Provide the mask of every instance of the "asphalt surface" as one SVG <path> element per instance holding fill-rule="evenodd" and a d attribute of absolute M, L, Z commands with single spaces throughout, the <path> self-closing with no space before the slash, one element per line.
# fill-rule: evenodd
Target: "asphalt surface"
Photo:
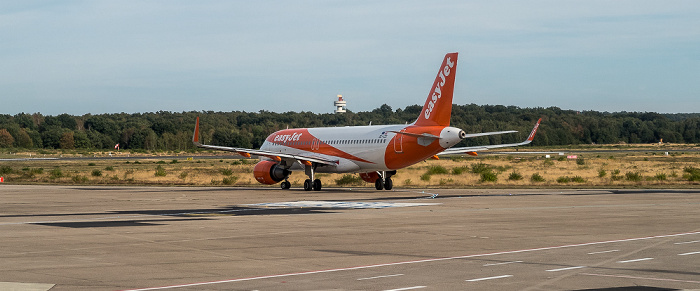
<path fill-rule="evenodd" d="M 591 290 L 659 290 L 700 289 L 700 189 L 680 190 L 462 190 L 450 189 L 379 191 L 371 189 L 329 189 L 317 192 L 271 188 L 200 188 L 0 185 L 0 288 L 12 290 Z"/>

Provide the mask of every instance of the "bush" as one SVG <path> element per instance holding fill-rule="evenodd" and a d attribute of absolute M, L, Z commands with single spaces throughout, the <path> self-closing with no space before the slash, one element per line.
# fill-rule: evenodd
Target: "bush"
<path fill-rule="evenodd" d="M 642 179 L 642 175 L 638 172 L 627 172 L 625 175 L 626 179 L 630 181 L 641 181 Z"/>
<path fill-rule="evenodd" d="M 92 169 L 91 175 L 95 177 L 103 176 L 102 175 L 102 174 L 101 170 L 95 169 L 93 171 Z"/>
<path fill-rule="evenodd" d="M 471 169 L 472 173 L 479 174 L 486 172 L 490 172 L 490 166 L 486 164 L 482 163 L 472 164 Z"/>
<path fill-rule="evenodd" d="M 429 181 L 431 177 L 431 175 L 427 173 L 424 173 L 426 174 L 421 175 L 420 179 L 423 181 Z"/>
<path fill-rule="evenodd" d="M 340 178 L 335 180 L 336 184 L 336 185 L 340 186 L 353 185 L 361 185 L 363 182 L 362 178 L 356 175 L 350 174 L 345 174 Z"/>
<path fill-rule="evenodd" d="M 61 169 L 59 168 L 53 168 L 49 173 L 50 176 L 48 176 L 52 179 L 63 177 L 63 174 Z"/>
<path fill-rule="evenodd" d="M 233 185 L 238 179 L 238 177 L 236 176 L 231 176 L 229 177 L 223 178 L 222 183 L 222 184 L 227 185 Z"/>
<path fill-rule="evenodd" d="M 601 178 L 605 177 L 607 174 L 607 173 L 604 169 L 600 169 L 598 172 L 598 177 Z"/>
<path fill-rule="evenodd" d="M 512 180 L 514 181 L 521 180 L 523 179 L 522 175 L 514 171 L 509 175 L 508 180 Z"/>
<path fill-rule="evenodd" d="M 659 181 L 663 181 L 667 180 L 667 175 L 664 173 L 657 173 L 654 178 Z"/>
<path fill-rule="evenodd" d="M 585 165 L 585 161 L 584 158 L 579 157 L 579 158 L 576 159 L 576 164 L 581 166 Z"/>
<path fill-rule="evenodd" d="M 480 173 L 480 181 L 483 182 L 496 182 L 497 180 L 497 175 L 490 170 L 488 170 L 488 171 Z"/>
<path fill-rule="evenodd" d="M 683 178 L 688 180 L 689 181 L 700 181 L 700 169 L 690 166 L 686 167 L 684 169 L 685 175 L 684 173 Z"/>
<path fill-rule="evenodd" d="M 452 169 L 452 174 L 455 175 L 460 175 L 467 170 L 465 167 L 457 167 Z"/>
<path fill-rule="evenodd" d="M 533 182 L 543 182 L 546 180 L 538 173 L 533 173 L 530 179 Z"/>
<path fill-rule="evenodd" d="M 155 174 L 156 177 L 163 177 L 167 175 L 167 173 L 163 167 L 159 165 L 156 169 Z"/>
<path fill-rule="evenodd" d="M 174 160 L 171 161 L 170 164 L 175 164 L 179 163 L 179 161 L 174 159 Z"/>
<path fill-rule="evenodd" d="M 108 166 L 103 170 L 110 171 L 114 171 L 114 167 L 112 166 Z"/>
<path fill-rule="evenodd" d="M 553 166 L 554 164 L 554 162 L 550 159 L 546 159 L 543 161 L 543 165 L 546 166 Z"/>
<path fill-rule="evenodd" d="M 571 178 L 570 178 L 567 176 L 562 176 L 558 177 L 556 181 L 558 182 L 556 183 L 567 183 L 571 182 Z"/>
<path fill-rule="evenodd" d="M 157 161 L 156 164 L 166 164 L 166 162 L 161 160 L 162 161 Z"/>
<path fill-rule="evenodd" d="M 448 170 L 445 167 L 441 166 L 437 165 L 439 166 L 431 166 L 428 170 L 426 174 L 432 175 L 437 174 L 448 174 Z"/>
<path fill-rule="evenodd" d="M 231 176 L 233 173 L 234 172 L 230 169 L 220 169 L 219 172 L 223 175 L 227 176 Z"/>
<path fill-rule="evenodd" d="M 571 181 L 577 183 L 585 183 L 586 181 L 585 179 L 580 176 L 575 176 L 571 178 Z"/>
<path fill-rule="evenodd" d="M 1 167 L 0 168 L 0 174 L 5 175 L 5 174 L 9 174 L 13 173 L 13 169 L 9 166 L 3 166 Z"/>
<path fill-rule="evenodd" d="M 97 165 L 93 162 L 89 163 L 88 162 L 88 166 L 95 166 Z"/>
<path fill-rule="evenodd" d="M 181 172 L 179 176 L 180 179 L 184 180 L 188 175 L 188 173 L 186 172 Z"/>
<path fill-rule="evenodd" d="M 78 175 L 76 176 L 74 176 L 71 178 L 74 183 L 84 183 L 88 181 L 88 178 L 84 176 Z"/>

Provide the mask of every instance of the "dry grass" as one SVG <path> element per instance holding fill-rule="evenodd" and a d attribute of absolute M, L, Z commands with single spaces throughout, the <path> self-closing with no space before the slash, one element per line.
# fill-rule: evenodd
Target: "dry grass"
<path fill-rule="evenodd" d="M 494 155 L 425 161 L 399 171 L 393 178 L 396 187 L 582 187 L 696 187 L 700 183 L 689 181 L 683 177 L 685 168 L 700 166 L 700 152 L 690 152 L 668 155 L 640 152 L 631 153 L 614 152 L 602 154 L 592 153 L 579 155 L 583 160 L 571 160 L 559 156 L 549 159 L 539 156 L 513 155 Z M 220 159 L 199 159 L 195 155 L 193 159 L 165 160 L 79 160 L 75 161 L 57 160 L 13 161 L 0 163 L 0 176 L 4 176 L 6 183 L 75 184 L 133 184 L 137 185 L 254 186 L 268 187 L 255 182 L 252 173 L 256 160 Z M 482 175 L 473 172 L 474 165 L 488 168 L 496 177 L 496 181 L 484 181 Z M 321 174 L 316 175 L 328 186 L 336 186 L 336 181 L 345 174 Z M 289 179 L 293 186 L 300 187 L 306 178 L 302 172 L 294 172 Z M 532 174 L 538 174 L 545 180 L 541 182 L 531 180 Z M 522 179 L 510 180 L 511 174 L 514 178 L 519 175 Z M 372 187 L 368 182 L 359 186 Z"/>

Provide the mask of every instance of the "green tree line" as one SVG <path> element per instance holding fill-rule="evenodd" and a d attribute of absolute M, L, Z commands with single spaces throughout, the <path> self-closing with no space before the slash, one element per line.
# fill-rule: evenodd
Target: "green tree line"
<path fill-rule="evenodd" d="M 122 149 L 180 151 L 192 150 L 191 138 L 196 117 L 201 117 L 201 135 L 205 143 L 226 146 L 258 148 L 269 134 L 279 129 L 305 127 L 324 127 L 413 123 L 421 110 L 421 106 L 414 105 L 394 110 L 386 104 L 371 111 L 363 112 L 348 112 L 340 114 L 303 112 L 292 112 L 278 113 L 266 111 L 250 112 L 235 111 L 231 112 L 197 111 L 179 113 L 164 111 L 145 113 L 86 114 L 81 116 L 62 114 L 55 116 L 21 113 L 14 115 L 0 115 L 0 148 L 51 149 L 111 149 L 118 143 Z M 537 119 L 542 117 L 543 121 L 533 144 L 537 146 L 557 146 L 574 144 L 655 143 L 661 141 L 675 143 L 700 143 L 700 114 L 663 114 L 648 112 L 609 112 L 563 110 L 557 107 L 541 108 L 521 108 L 514 106 L 466 104 L 453 106 L 451 125 L 463 129 L 468 133 L 508 130 L 518 130 L 520 133 L 482 137 L 464 140 L 459 146 L 520 142 L 526 138 Z"/>

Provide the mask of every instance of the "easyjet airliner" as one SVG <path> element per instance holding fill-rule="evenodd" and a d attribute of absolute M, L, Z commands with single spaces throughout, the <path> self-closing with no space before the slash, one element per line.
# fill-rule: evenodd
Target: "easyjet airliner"
<path fill-rule="evenodd" d="M 273 184 L 281 182 L 281 189 L 289 189 L 291 185 L 288 178 L 292 171 L 304 171 L 308 178 L 304 183 L 304 190 L 320 190 L 322 186 L 321 180 L 315 178 L 315 173 L 359 173 L 363 180 L 375 184 L 376 190 L 393 189 L 392 175 L 398 170 L 439 155 L 454 154 L 465 154 L 476 155 L 476 152 L 496 148 L 524 145 L 532 141 L 541 119 L 537 123 L 526 140 L 520 143 L 451 148 L 463 139 L 480 136 L 510 133 L 517 131 L 505 131 L 467 134 L 461 129 L 449 126 L 450 122 L 458 53 L 449 53 L 444 58 L 424 106 L 418 118 L 412 124 L 288 129 L 275 132 L 269 135 L 259 150 L 201 144 L 199 133 L 199 117 L 197 117 L 193 138 L 193 142 L 197 147 L 234 152 L 248 158 L 255 157 L 261 160 L 254 168 L 254 178 L 262 184 Z"/>

